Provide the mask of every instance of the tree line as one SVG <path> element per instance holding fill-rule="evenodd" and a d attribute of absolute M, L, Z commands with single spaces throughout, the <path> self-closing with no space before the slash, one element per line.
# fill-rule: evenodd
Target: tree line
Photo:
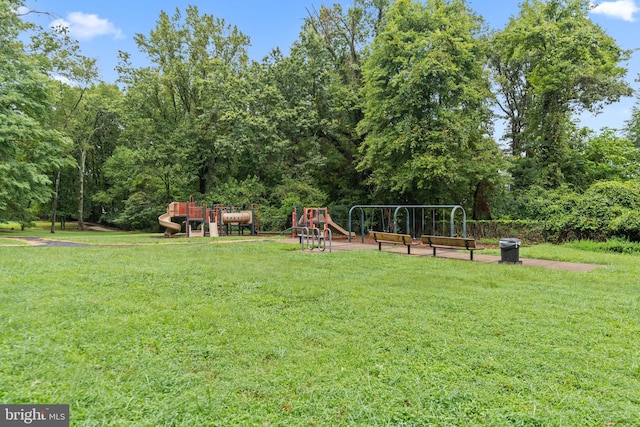
<path fill-rule="evenodd" d="M 355 0 L 351 6 L 310 7 L 299 36 L 286 55 L 277 48 L 259 62 L 248 58 L 249 39 L 239 28 L 193 7 L 160 14 L 150 34 L 137 34 L 134 42 L 147 59 L 146 65 L 134 64 L 128 52 L 120 52 L 117 83 L 100 82 L 95 60 L 85 56 L 63 28 L 48 30 L 35 27 L 20 15 L 21 0 L 0 0 L 0 221 L 14 220 L 26 224 L 38 217 L 63 217 L 115 224 L 128 229 L 154 229 L 168 202 L 192 197 L 232 205 L 257 204 L 274 229 L 282 227 L 294 206 L 377 204 L 462 204 L 474 219 L 520 218 L 550 220 L 559 236 L 596 237 L 612 235 L 640 238 L 638 151 L 640 144 L 640 109 L 635 107 L 625 129 L 595 131 L 579 126 L 578 115 L 585 111 L 593 112 L 632 94 L 625 65 L 632 55 L 589 19 L 589 0 L 526 0 L 502 30 L 491 30 L 464 0 Z M 602 201 L 601 212 L 584 212 L 591 205 L 587 196 Z M 506 124 L 502 135 L 494 127 L 499 119 Z"/>

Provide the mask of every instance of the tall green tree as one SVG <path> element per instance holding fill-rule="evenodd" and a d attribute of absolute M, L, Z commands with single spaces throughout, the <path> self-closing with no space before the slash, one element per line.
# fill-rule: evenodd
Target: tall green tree
<path fill-rule="evenodd" d="M 24 44 L 19 39 L 20 33 L 31 27 L 22 21 L 18 15 L 18 8 L 24 4 L 16 0 L 0 0 L 0 220 L 18 220 L 24 223 L 31 220 L 29 208 L 35 204 L 49 202 L 51 195 L 51 186 L 50 174 L 63 166 L 69 160 L 65 155 L 70 147 L 70 142 L 63 134 L 52 127 L 50 122 L 53 110 L 52 81 L 43 71 L 37 59 L 27 54 Z"/>
<path fill-rule="evenodd" d="M 636 92 L 636 103 L 633 108 L 631 118 L 627 122 L 625 128 L 625 132 L 628 138 L 634 145 L 638 149 L 640 149 L 640 92 Z M 635 80 L 640 82 L 640 73 Z"/>
<path fill-rule="evenodd" d="M 131 187 L 130 194 L 139 191 L 144 191 L 151 197 L 167 202 L 180 195 L 184 198 L 189 192 L 188 183 L 196 181 L 195 172 L 187 165 L 189 141 L 176 141 L 175 133 L 177 125 L 172 113 L 173 107 L 166 96 L 166 91 L 162 86 L 157 72 L 150 68 L 133 69 L 127 61 L 120 64 L 127 67 L 125 97 L 122 110 L 123 131 L 122 140 L 128 151 L 135 151 L 139 169 L 126 170 L 126 174 L 140 183 L 146 183 L 146 188 Z M 103 194 L 102 202 L 113 206 L 115 210 L 120 210 L 122 202 L 128 199 L 125 188 L 125 193 L 116 192 L 117 196 L 112 200 L 105 196 L 114 192 L 110 191 Z M 114 168 L 119 168 L 119 162 L 110 166 L 109 186 L 113 188 L 120 188 L 120 183 L 111 178 L 121 176 Z"/>
<path fill-rule="evenodd" d="M 620 48 L 611 37 L 588 18 L 591 3 L 587 0 L 527 0 L 521 4 L 518 16 L 510 20 L 505 29 L 495 34 L 491 42 L 493 49 L 490 62 L 497 88 L 499 105 L 507 121 L 506 137 L 509 141 L 511 154 L 518 159 L 514 171 L 516 187 L 524 187 L 533 184 L 554 188 L 567 180 L 564 166 L 572 156 L 570 139 L 575 130 L 575 116 L 585 110 L 596 112 L 604 106 L 632 93 L 624 78 L 627 71 L 621 64 L 629 58 L 630 52 Z"/>
<path fill-rule="evenodd" d="M 149 36 L 137 34 L 135 40 L 140 50 L 146 54 L 151 63 L 150 67 L 136 68 L 127 62 L 128 56 L 124 55 L 120 69 L 122 81 L 126 87 L 130 123 L 127 130 L 128 137 L 143 150 L 151 146 L 162 153 L 162 157 L 155 156 L 156 165 L 165 172 L 179 161 L 184 160 L 183 173 L 190 173 L 196 184 L 194 190 L 203 194 L 220 179 L 225 177 L 234 161 L 234 154 L 238 147 L 229 137 L 231 126 L 228 119 L 229 103 L 238 83 L 238 74 L 246 67 L 248 38 L 235 27 L 229 26 L 222 20 L 206 14 L 201 15 L 196 6 L 189 6 L 184 13 L 177 9 L 171 17 L 163 11 Z"/>
<path fill-rule="evenodd" d="M 260 63 L 253 62 L 242 75 L 237 88 L 231 96 L 234 104 L 233 113 L 233 124 L 230 130 L 230 138 L 238 142 L 242 150 L 237 152 L 237 157 L 243 159 L 237 165 L 232 175 L 235 180 L 242 181 L 255 178 L 269 188 L 273 188 L 294 177 L 301 178 L 304 172 L 307 156 L 296 157 L 296 152 L 305 145 L 295 130 L 305 122 L 305 118 L 297 116 L 299 111 L 288 97 L 285 87 L 290 88 L 297 85 L 297 73 L 300 69 L 293 69 L 293 74 L 287 74 L 289 61 L 277 50 Z"/>
<path fill-rule="evenodd" d="M 389 5 L 389 0 L 357 0 L 345 11 L 339 3 L 330 8 L 324 6 L 310 10 L 297 47 L 296 54 L 302 53 L 307 59 L 306 65 L 315 66 L 316 70 L 311 70 L 312 75 L 319 76 L 318 70 L 322 70 L 324 83 L 319 94 L 317 105 L 320 124 L 318 131 L 320 146 L 320 151 L 326 160 L 325 166 L 316 178 L 317 185 L 328 193 L 330 198 L 337 203 L 347 203 L 359 200 L 365 202 L 367 198 L 364 175 L 356 169 L 359 156 L 358 151 L 363 139 L 356 130 L 358 122 L 362 121 L 364 104 L 362 94 L 363 85 L 362 66 L 367 54 L 367 48 L 380 29 Z"/>
<path fill-rule="evenodd" d="M 384 26 L 374 41 L 371 56 L 364 65 L 365 116 L 359 127 L 365 136 L 359 170 L 370 172 L 369 184 L 378 202 L 429 203 L 473 203 L 473 196 L 486 193 L 477 190 L 479 186 L 490 186 L 497 174 L 499 154 L 496 145 L 488 137 L 491 116 L 488 101 L 490 96 L 488 79 L 484 69 L 486 46 L 481 34 L 481 20 L 471 12 L 464 1 L 429 0 L 426 4 L 410 0 L 397 0 L 389 9 Z"/>
<path fill-rule="evenodd" d="M 66 129 L 68 134 L 74 140 L 74 156 L 77 161 L 77 167 L 75 173 L 73 173 L 77 199 L 76 207 L 78 225 L 78 229 L 83 230 L 83 222 L 85 218 L 100 220 L 103 212 L 107 213 L 109 209 L 93 198 L 95 194 L 106 189 L 108 185 L 104 176 L 104 164 L 112 155 L 118 144 L 121 131 L 120 114 L 120 109 L 122 94 L 117 86 L 102 83 L 85 88 L 77 88 L 67 87 L 66 90 L 72 93 L 83 92 L 82 99 L 78 104 L 73 115 L 70 119 Z M 75 95 L 70 95 L 72 100 Z"/>
<path fill-rule="evenodd" d="M 78 229 L 82 230 L 85 216 L 99 221 L 102 210 L 95 209 L 91 202 L 91 196 L 103 186 L 102 171 L 102 164 L 113 151 L 119 131 L 117 120 L 117 110 L 120 103 L 121 93 L 116 85 L 96 84 L 98 73 L 95 59 L 84 56 L 81 52 L 77 41 L 69 38 L 66 27 L 57 27 L 48 32 L 40 32 L 33 37 L 31 46 L 33 53 L 45 67 L 50 77 L 56 81 L 54 119 L 53 125 L 60 131 L 73 140 L 74 146 L 72 153 L 76 161 L 75 167 L 68 167 L 56 172 L 52 222 L 53 233 L 58 204 L 62 208 L 63 214 L 76 216 Z M 59 194 L 65 195 L 74 194 L 73 203 L 68 197 L 58 198 Z"/>
<path fill-rule="evenodd" d="M 564 167 L 566 171 L 566 184 L 576 192 L 581 193 L 598 181 L 623 181 L 636 180 L 640 175 L 640 153 L 631 140 L 622 136 L 615 129 L 605 128 L 597 132 L 585 128 L 571 137 L 571 157 L 567 158 Z"/>

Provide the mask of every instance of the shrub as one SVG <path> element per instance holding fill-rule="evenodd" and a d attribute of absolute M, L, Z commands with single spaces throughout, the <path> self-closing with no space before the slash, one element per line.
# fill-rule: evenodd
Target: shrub
<path fill-rule="evenodd" d="M 160 206 L 150 197 L 145 192 L 135 192 L 125 202 L 123 211 L 115 218 L 114 223 L 126 230 L 144 230 L 148 231 L 157 230 L 159 226 L 158 221 L 158 213 L 166 209 L 166 205 Z"/>
<path fill-rule="evenodd" d="M 616 181 L 605 181 L 595 183 L 582 194 L 565 190 L 548 192 L 548 203 L 543 212 L 553 238 L 560 241 L 578 239 L 605 240 L 609 237 L 616 236 L 635 241 L 640 241 L 640 183 L 633 181 L 624 182 Z"/>

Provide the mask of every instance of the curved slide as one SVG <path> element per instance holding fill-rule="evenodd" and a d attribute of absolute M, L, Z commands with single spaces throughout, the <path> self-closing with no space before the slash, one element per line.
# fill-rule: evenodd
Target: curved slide
<path fill-rule="evenodd" d="M 176 233 L 180 232 L 181 228 L 180 224 L 171 221 L 172 216 L 167 212 L 159 216 L 158 219 L 160 225 L 166 228 L 165 233 L 164 231 L 165 236 L 170 236 Z"/>

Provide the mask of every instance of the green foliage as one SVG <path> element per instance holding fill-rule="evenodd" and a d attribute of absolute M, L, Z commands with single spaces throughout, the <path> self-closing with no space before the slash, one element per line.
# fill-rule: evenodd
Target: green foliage
<path fill-rule="evenodd" d="M 569 178 L 570 182 L 579 187 L 584 187 L 601 180 L 632 180 L 640 177 L 640 167 L 638 150 L 630 139 L 618 136 L 613 129 L 605 128 L 597 134 L 588 133 L 584 143 L 575 148 L 577 154 L 583 163 L 582 167 Z"/>
<path fill-rule="evenodd" d="M 137 229 L 131 224 L 126 223 L 130 219 L 142 229 L 156 229 L 158 215 L 166 209 L 166 204 L 175 200 L 187 200 L 188 194 L 172 196 L 169 180 L 141 158 L 144 154 L 140 151 L 121 146 L 115 149 L 112 155 L 104 164 L 104 175 L 107 189 L 95 193 L 92 198 L 94 203 L 104 209 L 102 220 L 111 223 L 118 224 L 128 229 Z"/>
<path fill-rule="evenodd" d="M 294 45 L 292 56 L 296 55 L 297 47 L 305 47 L 299 53 L 307 57 L 306 64 L 314 64 L 310 77 L 315 76 L 316 82 L 322 75 L 325 85 L 318 111 L 319 122 L 315 134 L 321 135 L 319 151 L 324 156 L 325 166 L 315 170 L 314 178 L 317 186 L 327 193 L 332 201 L 339 203 L 351 203 L 355 200 L 364 201 L 369 199 L 365 185 L 366 176 L 355 169 L 359 158 L 358 151 L 363 139 L 357 132 L 357 126 L 363 117 L 363 64 L 367 54 L 367 48 L 380 30 L 389 5 L 389 0 L 356 0 L 348 10 L 344 10 L 340 4 L 336 3 L 330 8 L 323 6 L 318 10 L 313 9 L 305 23 L 304 31 L 299 44 Z"/>
<path fill-rule="evenodd" d="M 124 203 L 124 208 L 117 217 L 113 219 L 113 223 L 126 230 L 144 230 L 148 231 L 158 229 L 158 213 L 166 209 L 166 205 L 159 204 L 155 198 L 143 192 L 137 192 L 130 195 Z"/>
<path fill-rule="evenodd" d="M 544 221 L 552 239 L 561 241 L 579 239 L 605 240 L 610 237 L 620 237 L 634 241 L 640 241 L 640 181 L 601 181 L 593 184 L 585 191 L 579 193 L 565 186 L 552 190 L 546 190 L 541 187 L 533 187 L 525 191 L 516 192 L 514 208 L 516 212 L 529 218 Z"/>
<path fill-rule="evenodd" d="M 237 95 L 242 93 L 240 75 L 246 66 L 248 38 L 236 28 L 208 14 L 200 14 L 196 6 L 188 6 L 184 14 L 177 9 L 172 16 L 162 11 L 154 29 L 147 35 L 137 34 L 135 38 L 140 50 L 148 56 L 151 66 L 137 68 L 129 62 L 129 55 L 122 53 L 120 67 L 120 80 L 126 85 L 125 112 L 125 136 L 132 148 L 141 152 L 140 159 L 165 180 L 166 197 L 172 192 L 191 194 L 204 194 L 212 187 L 234 174 L 241 162 L 246 142 L 242 137 L 241 112 L 246 105 Z M 180 179 L 176 174 L 190 175 L 188 186 L 179 183 L 177 190 L 171 190 Z"/>
<path fill-rule="evenodd" d="M 295 207 L 300 212 L 303 207 L 323 207 L 329 205 L 329 196 L 321 190 L 303 182 L 292 180 L 287 180 L 275 188 L 271 195 L 269 207 L 261 207 L 261 220 L 264 230 L 283 230 L 291 226 L 291 215 Z"/>
<path fill-rule="evenodd" d="M 287 209 L 291 210 L 294 206 L 304 206 L 313 207 L 326 206 L 329 202 L 327 194 L 311 185 L 296 181 L 290 180 L 285 182 L 274 190 L 274 200 L 282 200 L 281 205 Z"/>
<path fill-rule="evenodd" d="M 585 193 L 584 197 L 587 201 L 590 198 L 602 200 L 607 207 L 619 206 L 623 208 L 634 209 L 640 206 L 640 183 L 633 181 L 622 182 L 618 181 L 606 181 L 593 184 Z"/>
<path fill-rule="evenodd" d="M 503 219 L 499 220 L 483 220 L 479 221 L 473 220 L 467 220 L 467 235 L 468 235 L 487 243 L 496 244 L 500 238 L 513 237 L 521 239 L 523 243 L 527 245 L 546 242 L 547 238 L 546 222 L 544 221 L 526 219 L 518 220 Z M 460 225 L 457 225 L 456 233 L 462 233 Z"/>
<path fill-rule="evenodd" d="M 362 159 L 358 168 L 369 175 L 368 181 L 378 202 L 432 202 L 471 199 L 477 184 L 483 180 L 493 181 L 497 175 L 499 157 L 494 142 L 485 139 L 490 116 L 487 104 L 489 96 L 487 77 L 483 69 L 486 47 L 479 35 L 480 21 L 462 2 L 437 0 L 428 1 L 426 5 L 410 0 L 395 1 L 387 13 L 385 23 L 373 44 L 371 54 L 364 66 L 364 78 L 365 116 L 358 126 L 366 139 L 361 147 Z M 496 166 L 486 170 L 478 159 Z"/>
<path fill-rule="evenodd" d="M 263 204 L 266 199 L 266 190 L 263 184 L 256 176 L 252 177 L 240 182 L 233 178 L 220 186 L 215 188 L 205 196 L 205 200 L 224 204 L 228 206 L 248 206 L 252 204 Z"/>
<path fill-rule="evenodd" d="M 589 19 L 590 1 L 584 0 L 552 1 L 528 0 L 521 4 L 519 15 L 510 21 L 504 30 L 496 33 L 492 40 L 491 66 L 498 86 L 499 104 L 508 121 L 507 132 L 511 153 L 515 158 L 518 167 L 514 169 L 515 183 L 520 189 L 532 185 L 540 185 L 546 188 L 553 188 L 570 181 L 574 165 L 574 158 L 570 141 L 574 130 L 573 117 L 582 110 L 597 111 L 604 105 L 631 94 L 631 89 L 624 79 L 626 71 L 621 65 L 631 53 L 620 48 L 611 37 Z"/>
<path fill-rule="evenodd" d="M 636 148 L 640 148 L 640 94 L 637 94 L 637 99 L 636 104 L 633 108 L 631 117 L 627 123 L 625 131 L 627 137 Z"/>
<path fill-rule="evenodd" d="M 53 110 L 52 83 L 42 71 L 37 59 L 28 55 L 23 44 L 18 38 L 21 31 L 29 27 L 21 21 L 15 10 L 23 2 L 0 0 L 0 7 L 0 112 L 0 221 L 15 219 L 22 222 L 29 222 L 32 218 L 30 206 L 50 200 L 51 193 L 49 173 L 68 163 L 69 140 L 50 126 L 51 114 Z"/>
<path fill-rule="evenodd" d="M 77 167 L 61 169 L 61 196 L 70 195 L 70 197 L 59 197 L 58 207 L 62 212 L 73 213 L 74 218 L 98 221 L 106 207 L 98 202 L 99 198 L 94 199 L 95 193 L 106 190 L 107 186 L 104 168 L 118 146 L 122 127 L 120 120 L 121 114 L 122 94 L 117 86 L 102 83 L 89 85 L 82 88 L 65 84 L 60 82 L 57 94 L 56 126 L 73 140 L 74 146 L 72 153 L 75 158 Z"/>
<path fill-rule="evenodd" d="M 473 219 L 520 218 L 551 221 L 556 238 L 623 236 L 639 240 L 636 206 L 625 202 L 618 183 L 598 191 L 598 181 L 635 181 L 638 177 L 638 111 L 635 107 L 623 138 L 608 128 L 597 134 L 575 127 L 574 116 L 584 110 L 596 112 L 604 105 L 631 93 L 621 65 L 631 55 L 589 20 L 588 0 L 526 0 L 504 29 L 487 38 L 483 22 L 463 0 L 357 0 L 347 9 L 337 4 L 312 8 L 287 56 L 277 49 L 260 62 L 250 61 L 246 49 L 251 40 L 235 27 L 192 6 L 170 13 L 162 12 L 150 33 L 134 37 L 148 65 L 132 64 L 132 56 L 123 52 L 119 66 L 120 86 L 97 83 L 95 60 L 82 55 L 78 44 L 61 27 L 52 32 L 26 25 L 14 11 L 23 1 L 0 0 L 0 217 L 0 221 L 15 219 L 24 224 L 51 213 L 53 180 L 61 183 L 53 201 L 61 217 L 109 221 L 131 227 L 152 228 L 168 202 L 196 197 L 233 205 L 260 204 L 263 218 L 273 230 L 287 227 L 292 206 L 335 206 L 362 203 L 460 203 Z M 496 89 L 498 103 L 508 121 L 507 137 L 511 159 L 505 159 L 492 137 L 491 82 Z M 29 28 L 32 36 L 27 46 L 23 41 Z"/>

